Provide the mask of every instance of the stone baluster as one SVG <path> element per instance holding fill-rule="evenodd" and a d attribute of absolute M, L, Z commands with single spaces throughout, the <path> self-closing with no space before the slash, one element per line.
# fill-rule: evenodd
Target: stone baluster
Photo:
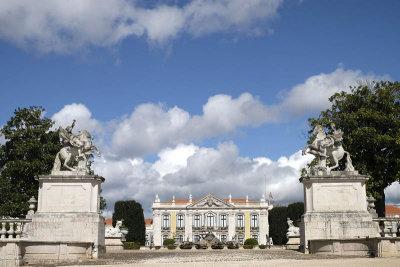
<path fill-rule="evenodd" d="M 22 230 L 22 224 L 21 222 L 17 222 L 16 225 L 15 236 L 16 234 L 16 239 L 20 239 L 21 238 Z"/>
<path fill-rule="evenodd" d="M 35 209 L 37 201 L 33 195 L 28 201 L 29 205 L 29 210 L 26 216 L 27 219 L 31 219 L 33 214 L 35 213 Z"/>
<path fill-rule="evenodd" d="M 6 228 L 6 223 L 4 222 L 2 222 L 2 227 L 0 231 L 0 236 L 1 234 L 0 238 L 3 239 L 7 238 L 6 237 L 5 233 L 6 234 L 7 233 Z"/>
<path fill-rule="evenodd" d="M 9 224 L 10 228 L 7 232 L 8 236 L 9 239 L 13 239 L 13 236 L 15 232 L 14 231 L 14 222 L 10 222 Z"/>

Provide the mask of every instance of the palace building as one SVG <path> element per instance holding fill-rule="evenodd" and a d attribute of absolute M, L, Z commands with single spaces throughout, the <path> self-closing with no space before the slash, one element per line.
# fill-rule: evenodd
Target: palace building
<path fill-rule="evenodd" d="M 230 195 L 228 199 L 223 199 L 211 194 L 209 194 L 200 199 L 192 199 L 191 195 L 186 199 L 175 199 L 175 197 L 167 202 L 161 202 L 157 195 L 152 207 L 153 211 L 153 219 L 151 225 L 146 225 L 146 234 L 147 244 L 153 243 L 156 246 L 161 246 L 164 240 L 168 238 L 173 238 L 179 243 L 189 240 L 195 242 L 203 235 L 210 232 L 222 241 L 231 241 L 234 237 L 240 243 L 249 238 L 254 238 L 258 240 L 259 244 L 266 244 L 269 232 L 268 217 L 268 212 L 273 206 L 267 201 L 263 195 L 259 202 L 247 199 L 232 199 Z"/>

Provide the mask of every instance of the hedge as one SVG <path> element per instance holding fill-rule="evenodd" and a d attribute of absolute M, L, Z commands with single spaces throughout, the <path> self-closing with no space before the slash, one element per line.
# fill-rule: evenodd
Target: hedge
<path fill-rule="evenodd" d="M 139 250 L 140 248 L 140 243 L 134 242 L 125 242 L 123 243 L 124 249 L 130 250 L 134 249 L 135 250 Z"/>
<path fill-rule="evenodd" d="M 175 243 L 174 239 L 166 239 L 163 241 L 163 245 L 164 247 L 168 247 L 170 245 L 174 245 Z"/>
<path fill-rule="evenodd" d="M 243 248 L 246 249 L 253 249 L 253 245 L 243 245 Z"/>
<path fill-rule="evenodd" d="M 259 245 L 260 250 L 261 249 L 265 249 L 266 247 L 266 245 L 261 245 L 263 244 Z"/>
<path fill-rule="evenodd" d="M 174 245 L 169 245 L 166 247 L 170 250 L 176 249 L 176 246 Z"/>
<path fill-rule="evenodd" d="M 249 245 L 254 246 L 258 245 L 258 241 L 257 240 L 253 238 L 248 238 L 250 239 L 246 239 L 244 243 L 244 245 Z"/>

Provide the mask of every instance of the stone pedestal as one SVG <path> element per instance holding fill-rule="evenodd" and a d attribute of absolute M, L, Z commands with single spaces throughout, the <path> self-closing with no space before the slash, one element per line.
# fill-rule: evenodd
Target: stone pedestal
<path fill-rule="evenodd" d="M 289 236 L 288 238 L 288 242 L 286 244 L 286 248 L 290 250 L 299 250 L 300 246 L 300 236 L 298 235 L 296 236 Z"/>
<path fill-rule="evenodd" d="M 123 244 L 122 240 L 121 242 L 121 237 L 106 237 L 105 240 L 106 251 L 120 251 L 124 249 Z"/>
<path fill-rule="evenodd" d="M 360 175 L 356 172 L 333 171 L 329 174 L 302 177 L 300 181 L 304 186 L 304 196 L 305 212 L 303 216 L 300 229 L 301 238 L 301 248 L 303 251 L 307 248 L 309 240 L 324 239 L 338 239 L 359 238 L 374 237 L 378 236 L 378 230 L 372 220 L 372 216 L 367 210 L 365 181 L 369 180 L 367 176 Z"/>
<path fill-rule="evenodd" d="M 105 242 L 104 238 L 105 232 L 104 218 L 100 215 L 100 192 L 101 184 L 105 179 L 102 177 L 91 175 L 72 175 L 61 174 L 55 175 L 38 176 L 39 186 L 38 210 L 32 217 L 32 222 L 29 224 L 28 235 L 30 241 L 45 242 L 91 243 L 93 247 L 92 257 L 96 258 L 101 254 L 105 252 Z"/>

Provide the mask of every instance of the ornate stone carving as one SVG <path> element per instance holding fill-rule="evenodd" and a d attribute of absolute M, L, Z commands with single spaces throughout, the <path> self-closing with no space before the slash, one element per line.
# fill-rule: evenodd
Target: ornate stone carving
<path fill-rule="evenodd" d="M 99 157 L 101 155 L 99 149 L 94 145 L 92 145 L 92 141 L 94 138 L 87 130 L 83 130 L 79 131 L 77 135 L 73 134 L 72 130 L 75 125 L 75 119 L 71 126 L 67 126 L 64 130 L 60 125 L 59 130 L 60 141 L 64 147 L 57 153 L 51 174 L 65 174 L 66 172 L 61 170 L 61 159 L 65 160 L 62 166 L 63 166 L 74 173 L 74 174 L 83 175 L 89 174 L 89 170 L 87 164 L 88 160 L 93 156 L 93 151 L 96 150 Z M 71 165 L 74 160 L 78 162 L 76 168 Z"/>
<path fill-rule="evenodd" d="M 346 153 L 346 164 L 345 171 L 350 172 L 355 171 L 350 157 L 350 153 L 344 150 L 342 145 L 343 135 L 343 131 L 336 128 L 334 123 L 331 124 L 332 134 L 326 134 L 324 127 L 321 125 L 317 125 L 314 129 L 313 133 L 315 138 L 313 142 L 305 147 L 302 152 L 303 156 L 307 153 L 314 155 L 316 158 L 317 163 L 316 168 L 319 173 L 330 173 L 330 171 L 335 169 L 339 166 L 339 162 L 344 156 Z M 327 166 L 327 159 L 329 159 L 329 166 Z"/>

